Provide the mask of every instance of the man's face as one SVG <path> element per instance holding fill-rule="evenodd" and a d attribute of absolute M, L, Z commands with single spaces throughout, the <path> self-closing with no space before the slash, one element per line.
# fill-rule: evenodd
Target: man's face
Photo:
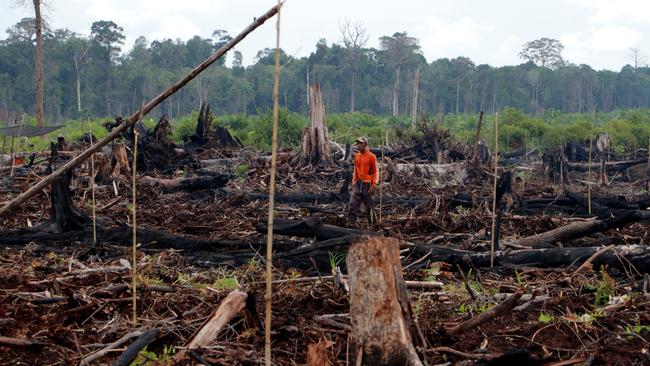
<path fill-rule="evenodd" d="M 360 142 L 356 142 L 358 143 L 356 144 L 359 151 L 364 152 L 365 152 L 367 147 L 367 143 Z"/>

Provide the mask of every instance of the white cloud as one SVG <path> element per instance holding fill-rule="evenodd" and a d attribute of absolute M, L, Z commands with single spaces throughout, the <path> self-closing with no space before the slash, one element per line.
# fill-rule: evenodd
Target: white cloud
<path fill-rule="evenodd" d="M 614 21 L 619 21 L 633 23 L 650 23 L 650 1 L 644 0 L 572 0 L 574 2 L 584 7 L 592 9 L 593 14 L 587 18 L 591 23 L 608 23 Z"/>
<path fill-rule="evenodd" d="M 423 51 L 429 60 L 446 54 L 450 51 L 462 50 L 470 48 L 475 48 L 479 46 L 485 32 L 493 30 L 494 26 L 478 24 L 473 18 L 465 16 L 457 20 L 447 22 L 434 16 L 428 16 L 425 22 L 417 31 L 420 38 Z"/>

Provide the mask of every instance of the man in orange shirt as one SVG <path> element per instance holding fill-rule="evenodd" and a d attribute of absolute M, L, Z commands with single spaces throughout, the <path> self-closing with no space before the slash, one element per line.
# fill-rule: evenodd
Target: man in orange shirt
<path fill-rule="evenodd" d="M 352 182 L 352 190 L 349 203 L 349 208 L 347 216 L 347 222 L 348 226 L 354 225 L 361 205 L 362 203 L 367 209 L 369 225 L 373 225 L 376 221 L 376 217 L 374 209 L 374 202 L 372 197 L 376 189 L 376 185 L 378 180 L 377 157 L 367 148 L 367 139 L 364 137 L 360 137 L 355 142 L 359 152 L 354 157 L 354 170 Z"/>

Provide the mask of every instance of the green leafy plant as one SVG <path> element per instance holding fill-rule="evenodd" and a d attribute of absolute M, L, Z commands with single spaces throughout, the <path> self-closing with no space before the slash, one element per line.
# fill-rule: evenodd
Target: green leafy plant
<path fill-rule="evenodd" d="M 554 321 L 554 317 L 552 315 L 541 312 L 538 318 L 539 322 L 544 324 L 548 324 Z"/>
<path fill-rule="evenodd" d="M 247 164 L 241 164 L 237 166 L 235 173 L 235 175 L 238 181 L 243 181 L 248 177 L 249 165 Z"/>
<path fill-rule="evenodd" d="M 598 283 L 595 296 L 595 304 L 598 308 L 598 306 L 602 306 L 607 304 L 611 295 L 612 295 L 615 284 L 614 280 L 610 277 L 604 268 L 601 271 L 602 279 Z"/>
<path fill-rule="evenodd" d="M 175 352 L 174 346 L 164 345 L 161 355 L 154 352 L 150 351 L 145 347 L 141 350 L 137 357 L 131 364 L 131 366 L 135 366 L 154 365 L 165 363 L 171 360 L 171 358 Z"/>
<path fill-rule="evenodd" d="M 337 253 L 337 254 L 330 252 L 328 252 L 330 266 L 331 270 L 338 266 L 343 261 L 345 257 L 345 253 Z"/>

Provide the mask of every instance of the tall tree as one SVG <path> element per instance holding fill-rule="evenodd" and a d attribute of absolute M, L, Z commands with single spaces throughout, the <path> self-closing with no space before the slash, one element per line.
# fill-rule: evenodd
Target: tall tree
<path fill-rule="evenodd" d="M 642 53 L 640 49 L 636 48 L 630 48 L 628 51 L 628 59 L 633 62 L 633 65 L 635 69 L 639 68 L 640 67 L 646 67 L 647 65 L 647 60 L 646 56 Z"/>
<path fill-rule="evenodd" d="M 123 28 L 112 21 L 99 20 L 91 24 L 91 36 L 96 55 L 104 65 L 105 69 L 105 95 L 106 115 L 111 115 L 111 70 L 114 55 L 118 53 L 121 49 L 119 45 L 123 44 L 125 37 L 123 33 Z"/>
<path fill-rule="evenodd" d="M 344 19 L 346 20 L 341 24 L 339 26 L 343 41 L 348 53 L 347 61 L 351 72 L 351 77 L 350 81 L 351 85 L 350 100 L 350 112 L 355 112 L 355 89 L 359 58 L 361 56 L 362 50 L 368 40 L 367 30 L 362 22 L 352 22 L 348 19 Z"/>
<path fill-rule="evenodd" d="M 413 37 L 408 36 L 406 32 L 398 32 L 390 36 L 384 36 L 380 37 L 380 46 L 385 58 L 387 64 L 392 67 L 395 73 L 395 79 L 393 84 L 392 99 L 392 115 L 396 117 L 399 113 L 398 107 L 399 99 L 400 75 L 403 67 L 412 57 L 414 53 L 419 52 L 420 48 L 418 39 Z"/>
<path fill-rule="evenodd" d="M 520 58 L 528 62 L 532 62 L 542 67 L 547 67 L 553 69 L 557 69 L 565 64 L 565 60 L 563 59 L 561 54 L 565 46 L 558 40 L 549 38 L 541 38 L 536 40 L 528 42 L 523 45 L 519 55 Z"/>
<path fill-rule="evenodd" d="M 75 70 L 76 84 L 76 92 L 77 112 L 81 112 L 82 108 L 81 101 L 81 78 L 80 71 L 82 63 L 86 60 L 86 56 L 90 47 L 91 43 L 84 39 L 80 39 L 80 45 L 74 50 L 73 54 L 73 58 Z"/>
<path fill-rule="evenodd" d="M 35 58 L 36 66 L 35 64 L 36 72 L 36 113 L 39 126 L 43 127 L 45 125 L 44 108 L 44 88 L 43 47 L 42 25 L 43 23 L 41 13 L 41 0 L 33 0 L 33 4 L 35 13 L 35 26 L 36 40 L 37 44 Z"/>

